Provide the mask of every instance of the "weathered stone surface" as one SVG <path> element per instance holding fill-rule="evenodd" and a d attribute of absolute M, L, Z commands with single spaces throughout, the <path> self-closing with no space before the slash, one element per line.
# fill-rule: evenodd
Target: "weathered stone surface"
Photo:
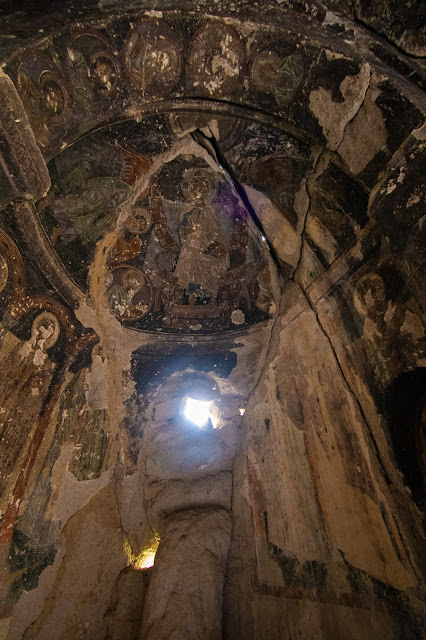
<path fill-rule="evenodd" d="M 227 587 L 231 603 L 234 589 L 251 603 L 248 616 L 238 616 L 236 601 L 226 617 L 226 628 L 236 636 L 261 638 L 280 637 L 291 626 L 294 633 L 325 638 L 331 633 L 359 639 L 364 624 L 368 626 L 369 638 L 396 637 L 405 629 L 409 637 L 416 637 L 421 606 L 413 591 L 417 569 L 405 552 L 405 543 L 399 532 L 399 514 L 395 513 L 393 498 L 386 486 L 372 446 L 366 422 L 356 398 L 347 384 L 330 343 L 303 293 L 294 286 L 284 289 L 282 314 L 277 321 L 267 364 L 244 417 L 245 453 L 237 463 L 236 481 L 240 489 L 234 501 L 236 520 L 235 535 L 244 539 L 231 548 L 230 567 L 242 564 L 246 572 L 254 559 L 253 591 L 241 583 Z M 286 598 L 297 598 L 299 614 L 291 621 L 279 614 L 278 598 L 282 598 L 281 609 L 287 611 Z M 246 531 L 247 502 L 252 511 L 253 531 Z M 394 604 L 382 614 L 378 614 L 391 591 Z M 355 613 L 360 602 L 370 612 Z M 333 631 L 327 622 L 328 617 L 335 619 Z M 316 602 L 305 607 L 305 598 Z M 244 558 L 247 545 L 250 549 L 248 559 Z M 409 597 L 412 604 L 402 604 Z M 264 613 L 269 606 L 270 617 Z"/>
<path fill-rule="evenodd" d="M 421 420 L 426 359 L 424 217 L 424 79 L 419 11 L 407 11 L 407 2 L 250 2 L 101 0 L 101 2 L 0 3 L 0 101 L 0 204 L 13 203 L 0 211 L 0 570 L 0 629 L 10 627 L 10 638 L 118 638 L 193 636 L 262 640 L 285 637 L 412 640 L 422 637 L 422 571 L 425 559 L 420 514 L 425 486 Z M 212 402 L 211 421 L 201 430 L 182 417 L 182 399 L 192 395 Z M 161 539 L 143 627 L 140 618 L 159 535 Z M 173 624 L 185 625 L 182 610 L 191 616 L 190 632 Z M 172 627 L 164 631 L 161 610 Z"/>
<path fill-rule="evenodd" d="M 166 638 L 177 640 L 184 638 L 191 640 L 218 640 L 222 637 L 221 616 L 224 580 L 231 533 L 231 515 L 223 509 L 200 509 L 180 512 L 168 517 L 161 533 L 161 541 L 157 554 L 146 598 L 140 640 L 162 640 Z"/>
<path fill-rule="evenodd" d="M 232 504 L 232 471 L 222 471 L 216 474 L 188 480 L 177 480 L 165 482 L 158 482 L 145 486 L 145 499 L 149 501 L 148 514 L 149 520 L 154 528 L 161 529 L 162 521 L 174 512 L 205 507 L 221 507 L 230 511 Z"/>
<path fill-rule="evenodd" d="M 40 603 L 33 597 L 30 609 L 25 603 L 25 596 L 20 604 L 21 610 L 20 616 L 15 619 L 9 631 L 10 640 L 21 638 L 36 638 L 50 640 L 55 637 L 73 640 L 77 637 L 105 638 L 106 629 L 104 617 L 110 602 L 113 588 L 120 572 L 126 565 L 127 559 L 124 549 L 124 535 L 120 525 L 120 520 L 112 486 L 111 484 L 98 494 L 70 520 L 64 530 L 64 545 L 63 556 L 53 583 L 45 594 L 41 612 L 33 620 L 29 617 Z"/>
<path fill-rule="evenodd" d="M 132 568 L 127 568 L 120 575 L 117 581 L 115 591 L 108 612 L 108 629 L 106 637 L 110 640 L 138 640 L 147 586 L 147 581 L 146 576 L 142 571 L 138 571 Z"/>

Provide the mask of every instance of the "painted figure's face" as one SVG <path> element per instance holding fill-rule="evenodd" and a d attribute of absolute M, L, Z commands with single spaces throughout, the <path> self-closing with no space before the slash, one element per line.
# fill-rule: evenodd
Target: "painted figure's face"
<path fill-rule="evenodd" d="M 209 184 L 204 180 L 200 178 L 195 178 L 191 184 L 190 189 L 193 202 L 197 204 L 204 204 L 206 200 L 209 189 Z"/>
<path fill-rule="evenodd" d="M 280 57 L 274 52 L 270 51 L 264 51 L 259 54 L 253 66 L 253 73 L 256 78 L 256 85 L 262 90 L 266 92 L 270 92 L 274 90 L 275 86 L 281 81 Z"/>
<path fill-rule="evenodd" d="M 116 78 L 115 71 L 110 62 L 106 59 L 101 58 L 97 58 L 92 67 L 90 73 L 98 90 L 104 93 L 108 93 L 111 89 L 114 82 Z"/>
<path fill-rule="evenodd" d="M 52 81 L 47 81 L 43 88 L 44 102 L 46 107 L 49 111 L 55 115 L 60 115 L 64 108 L 64 98 L 62 92 L 60 88 L 56 83 Z"/>

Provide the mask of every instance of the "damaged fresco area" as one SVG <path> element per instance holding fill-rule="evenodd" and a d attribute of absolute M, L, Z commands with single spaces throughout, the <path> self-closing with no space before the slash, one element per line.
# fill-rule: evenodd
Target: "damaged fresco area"
<path fill-rule="evenodd" d="M 160 132 L 166 118 L 158 116 L 143 124 L 128 122 L 71 146 L 49 164 L 52 186 L 47 196 L 22 211 L 42 228 L 50 245 L 41 246 L 39 266 L 24 264 L 20 255 L 25 242 L 18 231 L 19 249 L 5 232 L 2 247 L 2 283 L 5 397 L 17 379 L 35 396 L 31 409 L 21 421 L 21 437 L 11 439 L 12 405 L 20 396 L 11 394 L 0 453 L 6 462 L 7 486 L 3 486 L 1 532 L 6 570 L 2 584 L 3 615 L 7 617 L 18 600 L 30 612 L 11 628 L 16 635 L 23 624 L 38 620 L 33 632 L 45 623 L 37 612 L 50 575 L 56 592 L 61 589 L 61 577 L 55 578 L 65 548 L 84 524 L 87 504 L 97 505 L 98 493 L 108 489 L 118 457 L 123 468 L 113 486 L 121 510 L 141 499 L 141 492 L 153 503 L 147 518 L 146 504 L 122 519 L 123 532 L 112 539 L 124 550 L 117 560 L 123 570 L 140 564 L 152 537 L 155 512 L 155 530 L 162 529 L 164 519 L 179 509 L 198 509 L 209 505 L 225 516 L 225 542 L 229 537 L 229 510 L 232 494 L 231 471 L 242 418 L 241 412 L 267 348 L 269 332 L 279 295 L 277 273 L 266 242 L 253 219 L 251 204 L 243 202 L 234 182 L 201 146 L 183 132 L 176 142 L 176 128 L 186 126 L 185 119 L 174 118 L 165 135 L 151 135 L 140 154 L 127 140 L 142 140 L 155 122 Z M 128 330 L 163 330 L 164 336 L 191 333 L 210 340 L 196 345 L 162 342 L 152 354 L 145 336 L 128 339 L 120 365 L 115 360 L 108 330 L 94 323 L 102 339 L 84 325 L 44 282 L 52 255 L 64 267 L 58 271 L 59 293 L 63 284 L 102 304 L 96 310 L 101 318 L 108 313 L 117 339 L 117 326 Z M 175 399 L 168 409 L 180 415 L 181 394 L 194 387 L 194 371 L 202 371 L 216 388 L 216 428 L 197 435 L 188 431 L 177 447 L 174 431 L 183 427 L 152 409 L 161 384 L 169 384 Z M 251 126 L 228 119 L 222 122 L 209 119 L 211 127 L 241 135 Z M 12 233 L 14 209 L 7 209 L 1 221 Z M 277 130 L 271 134 L 283 148 L 289 139 Z M 172 375 L 188 371 L 184 383 L 176 385 Z M 101 284 L 92 278 L 93 265 L 105 276 Z M 220 329 L 232 329 L 230 338 L 221 345 Z M 144 389 L 148 368 L 153 383 Z M 77 550 L 74 561 L 80 564 L 83 558 Z M 171 444 L 160 445 L 166 433 Z M 118 134 L 123 135 L 123 145 L 116 144 Z M 116 596 L 107 589 L 105 598 Z M 140 451 L 151 452 L 148 460 Z M 192 493 L 190 505 L 185 496 Z"/>
<path fill-rule="evenodd" d="M 60 154 L 49 165 L 53 185 L 48 195 L 37 204 L 37 215 L 48 235 L 51 244 L 72 278 L 84 292 L 89 286 L 89 271 L 94 260 L 97 244 L 118 225 L 117 237 L 108 254 L 106 292 L 107 305 L 114 317 L 130 328 L 173 331 L 207 331 L 251 325 L 269 319 L 276 308 L 265 240 L 253 216 L 258 219 L 256 198 L 240 201 L 241 183 L 247 179 L 259 189 L 267 189 L 265 194 L 277 209 L 287 215 L 289 224 L 297 229 L 297 215 L 294 210 L 294 196 L 309 165 L 309 150 L 294 138 L 273 129 L 230 118 L 206 121 L 206 116 L 182 113 L 170 117 L 152 116 L 139 123 L 130 121 L 85 138 Z M 213 129 L 226 147 L 234 138 L 234 147 L 227 154 L 233 166 L 232 176 L 201 147 L 185 131 L 191 121 L 189 130 L 197 131 L 199 123 L 210 134 Z M 118 223 L 119 213 L 132 202 L 123 222 Z M 267 148 L 276 152 L 262 160 Z M 181 149 L 177 155 L 172 151 L 177 143 Z M 251 152 L 242 157 L 242 148 Z M 160 157 L 154 152 L 163 149 Z"/>
<path fill-rule="evenodd" d="M 14 47 L 0 43 L 7 55 L 0 81 L 0 287 L 0 551 L 2 563 L 0 634 L 10 624 L 8 640 L 92 637 L 135 640 L 149 633 L 168 638 L 167 615 L 178 610 L 179 637 L 186 637 L 184 621 L 198 606 L 197 634 L 263 640 L 281 636 L 365 638 L 421 638 L 420 515 L 409 494 L 409 475 L 395 463 L 384 404 L 397 377 L 425 367 L 423 208 L 424 135 L 418 97 L 406 78 L 412 67 L 396 82 L 384 59 L 373 55 L 372 37 L 335 14 L 272 3 L 259 20 L 259 6 L 244 6 L 253 19 L 239 20 L 217 3 L 206 16 L 180 10 L 112 12 L 105 20 L 90 19 Z M 208 421 L 200 430 L 184 420 L 183 399 L 194 396 L 212 403 Z M 166 611 L 157 596 L 163 585 L 171 602 Z"/>
<path fill-rule="evenodd" d="M 63 141 L 72 142 L 99 125 L 112 120 L 125 110 L 130 113 L 155 100 L 188 97 L 232 102 L 265 108 L 273 113 L 280 113 L 298 98 L 315 54 L 311 48 L 305 46 L 303 53 L 296 38 L 285 39 L 279 34 L 272 38 L 267 30 L 249 21 L 244 29 L 240 23 L 213 19 L 200 20 L 171 11 L 160 15 L 112 20 L 106 25 L 81 25 L 54 36 L 50 41 L 11 60 L 6 70 L 14 80 L 36 138 L 45 158 L 49 160 L 63 148 Z"/>

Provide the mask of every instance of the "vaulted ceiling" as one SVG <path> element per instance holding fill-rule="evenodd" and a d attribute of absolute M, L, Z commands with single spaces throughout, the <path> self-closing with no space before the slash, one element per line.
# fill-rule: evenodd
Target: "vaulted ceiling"
<path fill-rule="evenodd" d="M 151 509 L 162 482 L 184 479 L 192 501 L 217 500 L 205 473 L 219 474 L 227 502 L 231 499 L 230 477 L 244 403 L 251 397 L 251 411 L 246 412 L 244 461 L 258 538 L 259 581 L 264 580 L 263 567 L 278 562 L 287 488 L 294 482 L 293 504 L 302 511 L 309 502 L 308 517 L 291 535 L 312 542 L 306 523 L 318 507 L 317 474 L 325 484 L 324 512 L 346 514 L 347 486 L 357 497 L 351 523 L 371 509 L 364 539 L 388 539 L 388 556 L 378 546 L 372 593 L 386 579 L 395 541 L 387 519 L 395 504 L 417 540 L 417 520 L 387 446 L 383 424 L 389 390 L 400 374 L 424 366 L 426 289 L 425 229 L 425 75 L 424 6 L 420 0 L 298 2 L 290 0 L 184 1 L 171 0 L 25 1 L 0 0 L 0 357 L 5 408 L 1 419 L 0 542 L 12 543 L 4 613 L 8 614 L 34 573 L 31 590 L 59 547 L 59 532 L 75 508 L 62 496 L 58 503 L 68 516 L 55 517 L 57 487 L 67 480 L 101 482 L 110 472 L 142 478 L 140 458 L 148 471 L 142 482 Z M 227 428 L 199 437 L 202 447 L 176 428 L 182 395 L 199 390 L 218 406 L 218 415 Z M 334 514 L 333 530 L 356 568 L 368 575 L 370 558 L 345 530 L 346 518 Z M 383 491 L 395 493 L 386 511 L 376 495 L 366 459 Z M 278 541 L 271 545 L 260 489 L 262 484 Z M 311 588 L 305 562 L 290 587 Z M 277 564 L 262 588 L 282 589 Z M 26 574 L 13 573 L 26 552 Z M 54 475 L 70 450 L 60 481 Z M 345 595 L 352 596 L 352 573 Z M 337 444 L 325 439 L 327 428 Z"/>
<path fill-rule="evenodd" d="M 36 3 L 2 18 L 4 68 L 15 87 L 3 76 L 2 104 L 9 117 L 2 122 L 4 203 L 23 195 L 30 201 L 20 205 L 16 223 L 61 303 L 79 305 L 101 277 L 109 311 L 128 329 L 201 333 L 249 326 L 273 316 L 277 300 L 276 269 L 309 287 L 345 253 L 354 264 L 380 243 L 380 223 L 388 223 L 383 202 L 384 185 L 368 210 L 369 194 L 376 184 L 395 181 L 388 164 L 410 132 L 423 123 L 420 108 L 421 60 L 399 54 L 348 15 L 335 14 L 342 6 L 267 2 L 260 8 L 241 2 L 230 8 L 220 3 L 199 3 L 196 8 L 169 2 L 141 5 L 102 2 L 62 8 L 53 4 L 43 17 L 43 27 L 37 30 Z M 421 55 L 421 33 L 416 44 L 412 26 L 396 28 L 361 3 L 356 8 L 355 17 L 378 28 L 409 54 Z M 411 216 L 414 212 L 420 159 L 409 169 L 413 176 L 396 191 L 400 209 L 411 198 Z M 402 217 L 392 221 L 389 239 L 398 251 L 416 256 L 417 246 L 405 247 L 394 238 L 408 221 Z"/>

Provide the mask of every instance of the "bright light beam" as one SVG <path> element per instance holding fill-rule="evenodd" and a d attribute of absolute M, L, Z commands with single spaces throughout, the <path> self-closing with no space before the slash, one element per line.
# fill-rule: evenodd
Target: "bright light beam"
<path fill-rule="evenodd" d="M 187 419 L 195 424 L 200 428 L 204 426 L 208 421 L 210 417 L 210 409 L 211 401 L 202 401 L 198 400 L 188 397 L 186 397 L 184 401 L 184 415 Z"/>

